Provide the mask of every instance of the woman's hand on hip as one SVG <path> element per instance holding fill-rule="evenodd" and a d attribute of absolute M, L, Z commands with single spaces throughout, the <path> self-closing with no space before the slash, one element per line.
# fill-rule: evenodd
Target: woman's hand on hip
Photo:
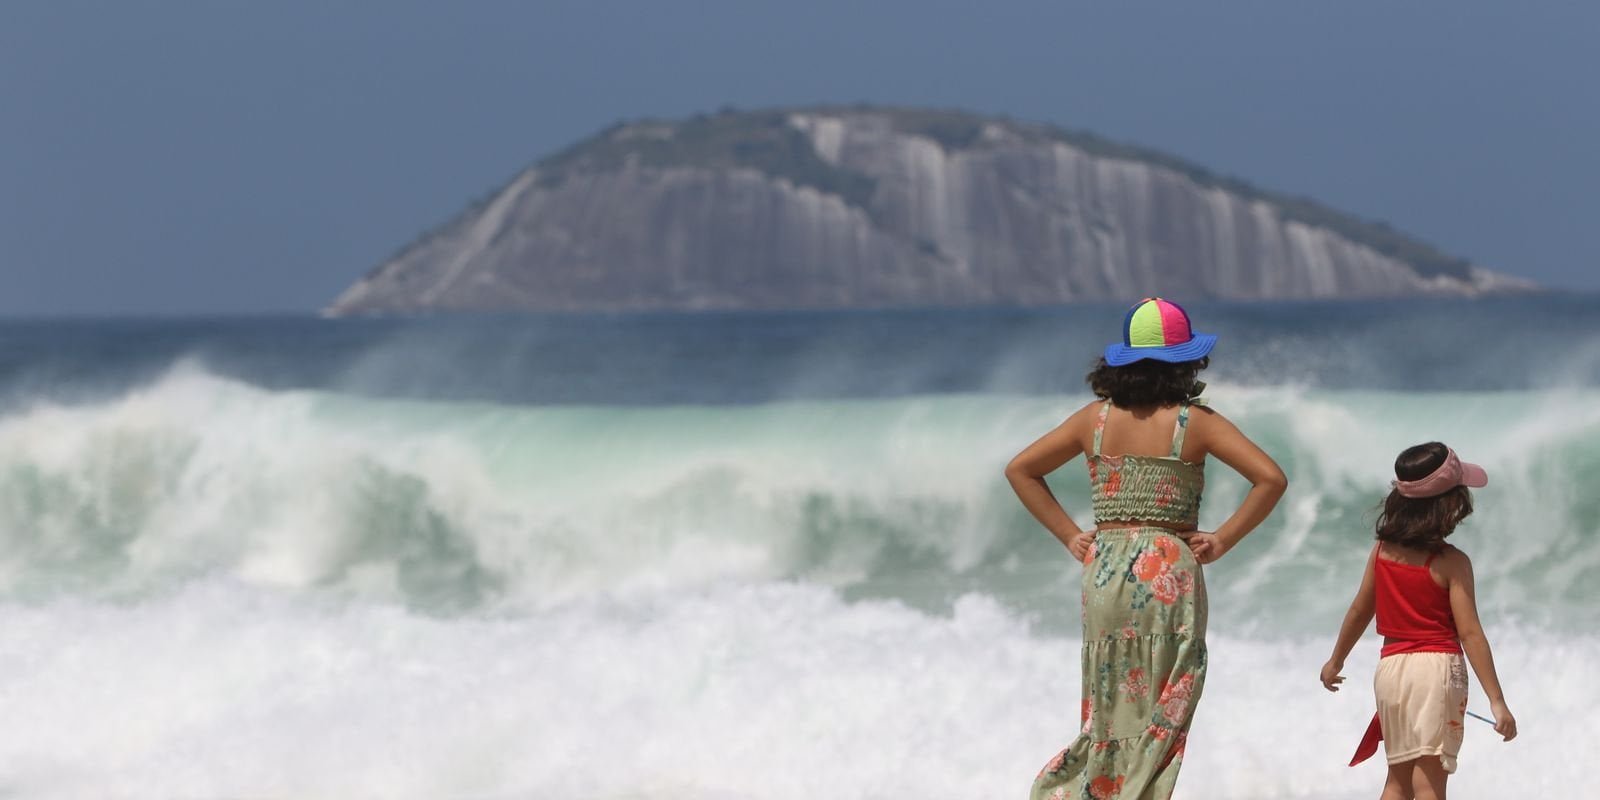
<path fill-rule="evenodd" d="M 1221 558 L 1231 548 L 1228 544 L 1214 533 L 1201 531 L 1194 531 L 1180 535 L 1189 546 L 1197 561 L 1202 564 L 1210 564 Z"/>
<path fill-rule="evenodd" d="M 1096 533 L 1094 529 L 1079 532 L 1079 533 L 1071 538 L 1068 544 L 1069 551 L 1078 561 L 1087 563 L 1093 544 Z"/>

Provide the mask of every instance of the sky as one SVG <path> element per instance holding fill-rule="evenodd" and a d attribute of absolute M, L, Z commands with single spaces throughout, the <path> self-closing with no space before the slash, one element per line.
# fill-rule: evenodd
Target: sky
<path fill-rule="evenodd" d="M 0 6 L 0 316 L 181 315 L 312 312 L 416 236 L 451 217 L 537 159 L 618 121 L 738 108 L 861 102 L 958 108 L 1064 125 L 1163 150 L 1271 190 L 1310 196 L 1346 212 L 1382 221 L 1481 264 L 1558 288 L 1600 291 L 1600 108 L 1593 80 L 1600 74 L 1600 3 L 1407 0 L 1138 2 L 875 0 L 652 2 L 314 2 L 5 0 Z"/>

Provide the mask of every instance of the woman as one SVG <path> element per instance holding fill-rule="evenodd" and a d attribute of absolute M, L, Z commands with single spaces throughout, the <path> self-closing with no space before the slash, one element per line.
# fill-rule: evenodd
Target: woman
<path fill-rule="evenodd" d="M 1277 464 L 1219 413 L 1194 404 L 1204 385 L 1195 375 L 1207 366 L 1216 336 L 1194 333 L 1184 309 L 1158 297 L 1135 304 L 1125 319 L 1122 342 L 1109 345 L 1087 380 L 1097 398 L 1023 451 L 1008 466 L 1005 474 L 1027 510 L 1083 562 L 1082 735 L 1047 764 L 1034 783 L 1033 800 L 1169 798 L 1175 785 L 1195 704 L 1204 688 L 1206 599 L 1201 565 L 1218 560 L 1266 518 L 1286 489 L 1287 481 Z M 1246 478 L 1253 485 L 1236 512 L 1213 532 L 1196 531 L 1206 456 L 1214 456 Z M 1060 506 L 1043 478 L 1084 452 L 1087 456 L 1096 528 L 1084 532 Z"/>

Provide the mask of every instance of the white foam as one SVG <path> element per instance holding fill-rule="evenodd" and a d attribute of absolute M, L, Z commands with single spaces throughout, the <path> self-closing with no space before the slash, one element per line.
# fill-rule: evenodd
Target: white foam
<path fill-rule="evenodd" d="M 9 724 L 0 727 L 0 793 L 32 798 L 143 797 L 643 798 L 990 798 L 1023 796 L 1038 767 L 1078 730 L 1078 651 L 1074 641 L 1030 633 L 1026 624 L 984 596 L 965 596 L 949 617 L 929 616 L 889 602 L 842 603 L 830 589 L 795 584 L 723 585 L 673 597 L 574 605 L 526 617 L 433 619 L 378 605 L 341 606 L 229 583 L 210 583 L 164 599 L 123 607 L 75 602 L 0 608 L 0 700 Z M 1334 630 L 1300 641 L 1243 640 L 1225 634 L 1231 620 L 1213 619 L 1210 674 L 1179 788 L 1178 798 L 1365 798 L 1377 793 L 1382 766 L 1343 767 L 1370 714 L 1369 679 L 1375 644 L 1364 642 L 1349 667 L 1350 689 L 1326 694 L 1315 680 Z M 1501 675 L 1524 734 L 1511 745 L 1495 742 L 1486 725 L 1474 722 L 1451 791 L 1459 799 L 1566 795 L 1587 779 L 1590 673 L 1600 654 L 1598 640 L 1492 630 Z"/>

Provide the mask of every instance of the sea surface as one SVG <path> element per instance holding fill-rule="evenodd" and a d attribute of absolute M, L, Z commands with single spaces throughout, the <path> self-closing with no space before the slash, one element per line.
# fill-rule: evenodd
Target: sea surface
<path fill-rule="evenodd" d="M 0 321 L 0 759 L 0 797 L 734 799 L 1023 798 L 1038 768 L 1078 732 L 1078 565 L 1020 508 L 1000 474 L 1009 457 L 1090 400 L 1082 379 L 1098 349 L 1118 334 L 1122 307 L 1089 306 L 1021 311 L 459 317 L 335 321 L 310 317 Z M 1535 296 L 1478 301 L 1192 305 L 1197 328 L 1220 334 L 1205 396 L 1284 466 L 1293 484 L 1276 514 L 1225 559 L 1209 567 L 1211 669 L 1179 787 L 1180 799 L 1376 797 L 1382 766 L 1344 767 L 1373 709 L 1369 686 L 1379 644 L 1370 632 L 1349 660 L 1347 690 L 1328 695 L 1316 680 L 1369 551 L 1372 522 L 1399 449 L 1435 438 L 1487 467 L 1492 480 L 1452 541 L 1474 557 L 1481 611 L 1522 737 L 1507 745 L 1472 719 L 1453 798 L 1589 797 L 1600 631 L 1600 297 Z M 1202 528 L 1225 520 L 1246 488 L 1223 464 L 1210 464 Z M 1051 477 L 1060 499 L 1082 524 L 1090 521 L 1083 466 L 1073 462 Z M 1488 712 L 1475 680 L 1470 708 Z"/>

